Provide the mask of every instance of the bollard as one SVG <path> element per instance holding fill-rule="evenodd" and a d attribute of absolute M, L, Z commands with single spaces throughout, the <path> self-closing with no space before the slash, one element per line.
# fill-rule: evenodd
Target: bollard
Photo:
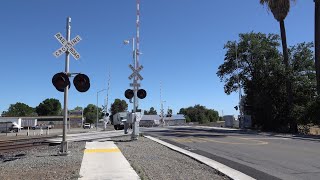
<path fill-rule="evenodd" d="M 28 137 L 29 135 L 29 128 L 28 126 L 27 135 Z"/>
<path fill-rule="evenodd" d="M 43 135 L 43 130 L 44 129 L 40 128 L 40 135 Z"/>
<path fill-rule="evenodd" d="M 33 130 L 33 136 L 35 136 L 35 132 Z"/>

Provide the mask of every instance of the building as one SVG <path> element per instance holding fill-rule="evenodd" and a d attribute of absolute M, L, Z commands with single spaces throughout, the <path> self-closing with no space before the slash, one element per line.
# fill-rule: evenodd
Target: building
<path fill-rule="evenodd" d="M 158 115 L 143 115 L 140 121 L 139 125 L 142 127 L 151 127 L 160 125 L 161 119 L 162 118 Z M 165 124 L 170 126 L 179 125 L 184 125 L 186 122 L 186 120 L 184 116 L 185 115 L 179 114 L 175 115 L 170 116 L 172 117 L 166 117 L 164 118 Z"/>
<path fill-rule="evenodd" d="M 143 115 L 139 123 L 139 126 L 144 127 L 149 127 L 158 126 L 160 123 L 160 116 L 158 115 Z"/>
<path fill-rule="evenodd" d="M 51 125 L 55 127 L 53 128 L 62 128 L 63 124 L 63 116 L 35 116 L 33 117 L 0 117 L 0 127 L 5 128 L 3 127 L 9 126 L 6 124 L 10 123 L 15 122 L 20 126 L 25 128 L 30 127 L 37 125 Z M 81 127 L 81 116 L 79 119 L 78 115 L 74 116 L 70 115 L 71 122 L 68 117 L 67 122 L 68 127 L 70 127 L 70 126 L 74 128 L 77 127 Z"/>

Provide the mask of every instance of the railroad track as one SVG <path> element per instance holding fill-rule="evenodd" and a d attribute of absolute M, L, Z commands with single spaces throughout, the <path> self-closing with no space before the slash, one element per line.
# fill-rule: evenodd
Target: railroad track
<path fill-rule="evenodd" d="M 7 152 L 20 150 L 37 146 L 49 145 L 43 141 L 49 137 L 39 137 L 37 138 L 32 138 L 16 139 L 4 140 L 0 141 L 0 152 Z"/>

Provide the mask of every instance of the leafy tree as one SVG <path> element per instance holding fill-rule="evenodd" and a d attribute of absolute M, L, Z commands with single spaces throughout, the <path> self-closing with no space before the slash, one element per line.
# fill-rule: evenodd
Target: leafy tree
<path fill-rule="evenodd" d="M 144 114 L 147 115 L 157 115 L 157 111 L 153 108 L 155 107 L 151 107 L 149 111 L 146 111 L 145 109 Z"/>
<path fill-rule="evenodd" d="M 217 74 L 221 80 L 225 82 L 224 90 L 227 95 L 238 90 L 237 79 L 239 74 L 240 84 L 243 87 L 246 98 L 245 103 L 246 107 L 251 107 L 251 109 L 245 107 L 245 112 L 253 116 L 253 124 L 265 129 L 272 129 L 273 126 L 280 126 L 281 123 L 286 123 L 282 119 L 277 122 L 279 124 L 274 124 L 273 120 L 283 116 L 275 112 L 276 108 L 280 112 L 280 110 L 285 110 L 283 102 L 285 102 L 284 85 L 285 73 L 283 64 L 281 62 L 281 55 L 278 50 L 280 38 L 278 35 L 271 34 L 267 35 L 260 33 L 252 33 L 240 34 L 239 36 L 240 40 L 238 44 L 233 41 L 228 41 L 224 47 L 227 51 L 225 55 L 224 63 L 220 65 Z M 238 59 L 236 59 L 236 48 L 237 46 Z M 273 85 L 277 83 L 277 87 Z M 237 60 L 239 65 L 237 67 Z"/>
<path fill-rule="evenodd" d="M 97 116 L 97 106 L 92 104 L 88 104 L 87 107 L 84 108 L 83 112 L 84 118 L 85 116 L 85 121 L 92 124 L 96 122 Z M 99 119 L 103 118 L 102 108 L 98 108 L 98 113 Z"/>
<path fill-rule="evenodd" d="M 79 111 L 83 110 L 83 108 L 79 106 L 75 107 L 73 110 Z"/>
<path fill-rule="evenodd" d="M 46 99 L 36 107 L 36 111 L 39 116 L 46 116 L 59 115 L 61 112 L 61 102 L 60 104 L 59 100 L 53 98 L 50 98 Z"/>
<path fill-rule="evenodd" d="M 115 99 L 114 103 L 111 104 L 111 114 L 113 115 L 119 112 L 122 112 L 127 111 L 128 107 L 128 105 L 125 100 Z"/>
<path fill-rule="evenodd" d="M 109 116 L 110 118 L 111 123 L 113 124 L 113 115 L 119 112 L 122 112 L 127 111 L 128 107 L 128 105 L 125 100 L 115 99 L 114 103 L 111 104 L 111 108 L 110 109 L 111 115 Z"/>
<path fill-rule="evenodd" d="M 252 33 L 240 34 L 240 42 L 236 45 L 235 42 L 228 41 L 225 46 L 226 51 L 224 63 L 220 65 L 217 74 L 221 80 L 225 82 L 224 90 L 228 94 L 238 90 L 237 79 L 238 72 L 239 72 L 240 82 L 245 94 L 245 106 L 244 110 L 246 114 L 252 115 L 253 124 L 265 130 L 287 130 L 289 126 L 288 124 L 293 122 L 288 118 L 289 110 L 287 107 L 287 95 L 285 86 L 286 82 L 286 73 L 285 66 L 281 61 L 282 56 L 278 49 L 280 39 L 278 35 L 271 34 L 267 35 L 260 33 Z M 292 69 L 292 75 L 290 79 L 292 83 L 294 99 L 293 117 L 295 122 L 302 121 L 304 115 L 306 115 L 306 106 L 315 96 L 315 79 L 314 68 L 312 65 L 313 59 L 311 43 L 302 43 L 292 47 L 288 50 Z M 238 54 L 239 70 L 236 65 L 237 61 L 235 57 L 235 45 L 238 46 Z"/>
<path fill-rule="evenodd" d="M 282 42 L 283 56 L 286 72 L 286 84 L 285 82 L 286 88 L 286 92 L 288 96 L 287 104 L 288 112 L 288 116 L 290 123 L 290 128 L 293 133 L 296 133 L 298 129 L 297 128 L 297 124 L 294 119 L 292 113 L 291 113 L 293 109 L 293 96 L 291 79 L 290 66 L 288 52 L 285 27 L 284 21 L 286 17 L 290 10 L 290 4 L 290 0 L 260 0 L 260 4 L 265 5 L 267 6 L 274 16 L 275 19 L 279 22 Z M 295 1 L 296 0 L 291 0 L 291 1 Z"/>
<path fill-rule="evenodd" d="M 36 116 L 36 114 L 34 108 L 31 107 L 26 104 L 19 102 L 15 103 L 17 104 L 11 104 L 8 110 L 9 111 L 4 111 L 2 112 L 2 116 L 12 117 L 16 117 L 31 116 Z"/>
<path fill-rule="evenodd" d="M 186 122 L 198 122 L 201 124 L 210 122 L 214 122 L 218 120 L 219 118 L 218 112 L 214 110 L 210 109 L 208 109 L 204 106 L 198 105 L 193 106 L 195 107 L 182 108 L 180 109 L 179 114 L 184 114 L 186 119 Z"/>
<path fill-rule="evenodd" d="M 317 92 L 316 87 L 316 76 L 314 62 L 314 57 L 312 49 L 314 44 L 310 43 L 301 43 L 294 46 L 289 49 L 289 57 L 292 63 L 293 73 L 293 80 L 294 104 L 293 114 L 299 124 L 306 124 L 312 122 L 312 117 L 311 119 L 312 114 L 308 114 L 309 107 L 313 102 L 317 103 L 316 92 Z"/>

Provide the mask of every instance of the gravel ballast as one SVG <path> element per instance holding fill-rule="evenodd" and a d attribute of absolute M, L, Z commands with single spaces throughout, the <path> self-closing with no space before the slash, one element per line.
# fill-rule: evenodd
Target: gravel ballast
<path fill-rule="evenodd" d="M 67 156 L 57 156 L 60 146 L 40 146 L 23 150 L 5 153 L 0 153 L 0 179 L 7 180 L 14 180 L 18 179 L 29 180 L 60 180 L 78 179 L 83 155 L 83 151 L 85 147 L 85 142 L 71 142 L 68 146 L 69 150 L 71 153 Z"/>
<path fill-rule="evenodd" d="M 131 165 L 143 180 L 151 179 L 149 180 L 178 179 L 184 180 L 193 179 L 201 179 L 205 180 L 210 179 L 229 179 L 229 178 L 221 174 L 212 168 L 193 159 L 185 155 L 181 154 L 166 147 L 151 140 L 144 137 L 139 137 L 138 141 L 130 141 L 130 136 L 126 136 L 122 137 L 112 138 Z"/>

